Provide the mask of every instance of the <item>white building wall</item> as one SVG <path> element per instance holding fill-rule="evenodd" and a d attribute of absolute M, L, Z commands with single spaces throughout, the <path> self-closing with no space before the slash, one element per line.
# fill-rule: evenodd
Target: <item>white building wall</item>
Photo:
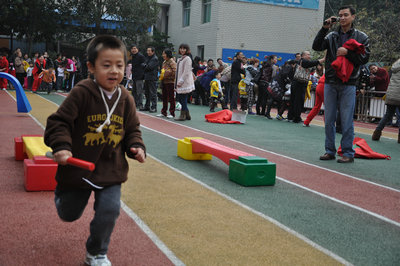
<path fill-rule="evenodd" d="M 177 0 L 173 0 L 169 10 L 169 28 L 168 33 L 170 37 L 170 42 L 174 44 L 176 52 L 181 43 L 187 43 L 190 47 L 193 55 L 197 56 L 197 46 L 204 45 L 204 55 L 205 59 L 211 58 L 215 58 L 217 47 L 216 45 L 217 41 L 217 22 L 216 18 L 218 14 L 218 9 L 213 7 L 217 1 L 213 1 L 211 11 L 211 22 L 202 24 L 202 0 L 192 0 L 191 4 L 190 25 L 186 27 L 182 27 L 182 2 Z"/>
<path fill-rule="evenodd" d="M 204 59 L 221 57 L 223 48 L 246 50 L 254 50 L 267 51 L 279 53 L 293 53 L 300 52 L 307 49 L 311 49 L 312 42 L 315 36 L 322 24 L 325 4 L 325 0 L 320 0 L 319 6 L 319 10 L 306 9 L 254 3 L 226 0 L 212 0 L 211 22 L 203 24 L 201 22 L 202 16 L 201 11 L 202 0 L 191 0 L 190 26 L 186 27 L 182 27 L 182 2 L 178 0 L 171 0 L 169 12 L 169 28 L 168 32 L 171 41 L 175 46 L 176 51 L 180 43 L 188 43 L 191 48 L 193 56 L 197 55 L 197 45 L 205 45 L 205 50 Z"/>

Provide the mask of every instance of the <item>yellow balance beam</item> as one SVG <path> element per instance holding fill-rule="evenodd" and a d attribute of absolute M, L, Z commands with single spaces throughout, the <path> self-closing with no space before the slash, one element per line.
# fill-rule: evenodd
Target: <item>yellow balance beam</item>
<path fill-rule="evenodd" d="M 46 152 L 49 151 L 53 151 L 49 147 L 44 144 L 44 140 L 42 136 L 23 136 L 22 138 L 24 143 L 23 148 L 24 146 L 24 151 L 27 155 L 29 159 L 31 159 L 35 156 L 45 156 Z"/>

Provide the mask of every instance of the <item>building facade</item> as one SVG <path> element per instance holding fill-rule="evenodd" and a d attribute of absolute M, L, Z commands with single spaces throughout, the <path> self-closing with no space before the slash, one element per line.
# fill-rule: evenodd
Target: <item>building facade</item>
<path fill-rule="evenodd" d="M 193 56 L 199 56 L 205 60 L 209 58 L 216 59 L 220 57 L 226 62 L 231 61 L 235 51 L 241 51 L 248 57 L 258 57 L 262 62 L 269 54 L 277 54 L 280 59 L 280 63 L 292 58 L 294 54 L 311 48 L 312 42 L 322 23 L 324 17 L 325 0 L 158 0 L 161 7 L 160 21 L 157 27 L 170 36 L 169 42 L 173 43 L 176 51 L 180 43 L 187 43 L 191 48 Z"/>

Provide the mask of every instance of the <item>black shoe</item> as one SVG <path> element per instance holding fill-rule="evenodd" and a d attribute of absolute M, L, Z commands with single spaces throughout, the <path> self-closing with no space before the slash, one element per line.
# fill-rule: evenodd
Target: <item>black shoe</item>
<path fill-rule="evenodd" d="M 157 109 L 150 109 L 149 112 L 152 113 L 156 113 L 157 111 Z"/>
<path fill-rule="evenodd" d="M 320 156 L 320 158 L 318 159 L 323 160 L 334 160 L 335 158 L 335 156 L 327 153 L 323 154 L 325 155 Z"/>
<path fill-rule="evenodd" d="M 339 163 L 352 163 L 354 162 L 354 158 L 344 156 L 336 161 Z"/>
<path fill-rule="evenodd" d="M 143 107 L 138 110 L 140 111 L 148 111 L 151 109 Z"/>
<path fill-rule="evenodd" d="M 272 119 L 272 117 L 268 114 L 264 115 L 267 117 L 265 118 Z"/>

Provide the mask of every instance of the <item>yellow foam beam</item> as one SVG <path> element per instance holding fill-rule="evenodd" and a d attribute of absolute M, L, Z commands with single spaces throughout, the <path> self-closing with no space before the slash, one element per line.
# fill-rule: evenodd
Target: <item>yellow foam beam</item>
<path fill-rule="evenodd" d="M 192 146 L 191 139 L 203 139 L 200 137 L 186 137 L 183 139 L 178 140 L 177 149 L 177 155 L 182 158 L 186 160 L 210 160 L 212 159 L 212 155 L 207 153 L 193 153 L 192 150 Z"/>
<path fill-rule="evenodd" d="M 43 137 L 39 136 L 25 136 L 23 137 L 22 137 L 24 145 L 24 151 L 27 155 L 29 159 L 31 159 L 35 156 L 45 156 L 46 152 L 49 151 L 53 151 L 49 147 L 44 144 L 44 140 Z"/>

